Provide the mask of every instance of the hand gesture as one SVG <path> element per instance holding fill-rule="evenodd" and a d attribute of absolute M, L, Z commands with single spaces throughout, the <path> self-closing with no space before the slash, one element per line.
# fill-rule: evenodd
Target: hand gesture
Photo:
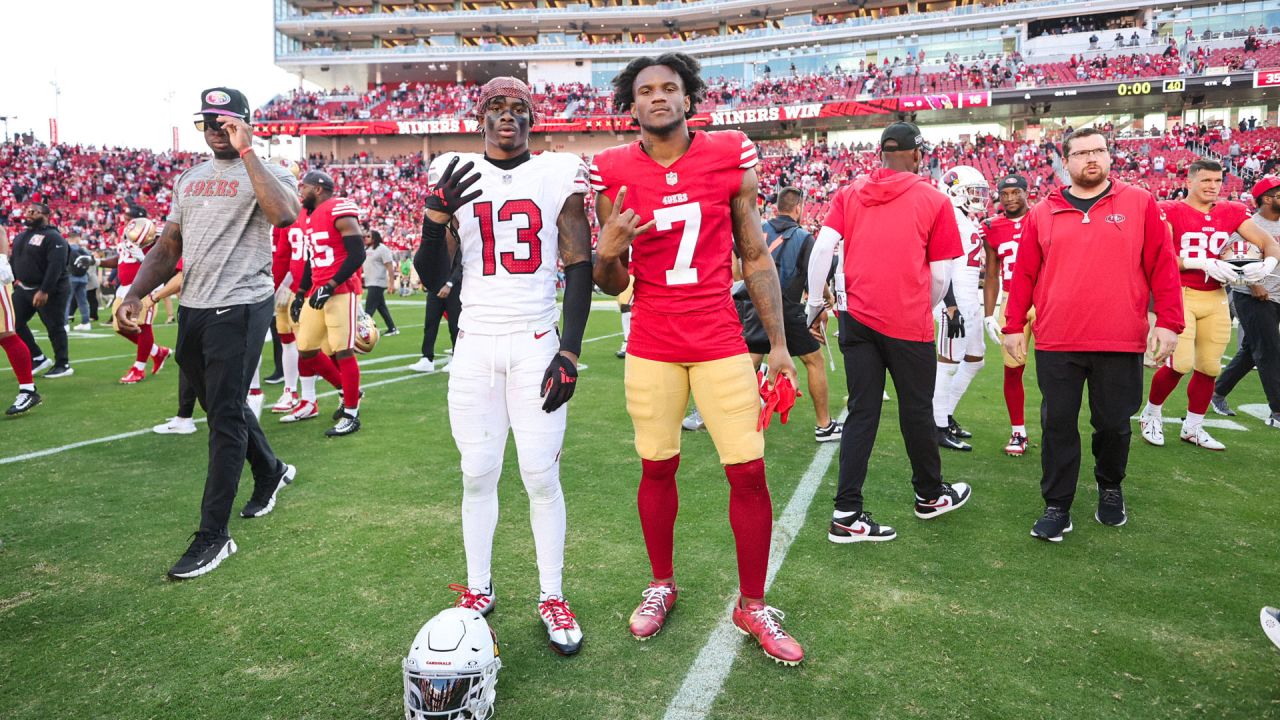
<path fill-rule="evenodd" d="M 466 192 L 481 178 L 479 172 L 466 176 L 474 167 L 474 162 L 468 161 L 464 166 L 457 167 L 461 156 L 455 156 L 446 167 L 437 183 L 429 190 L 425 204 L 429 219 L 440 224 L 446 224 L 456 211 L 464 205 L 479 197 L 483 191 Z"/>
<path fill-rule="evenodd" d="M 230 143 L 238 153 L 252 147 L 252 131 L 248 124 L 242 119 L 228 116 L 219 116 L 218 121 L 226 132 Z"/>
<path fill-rule="evenodd" d="M 622 257 L 636 237 L 652 229 L 656 223 L 656 219 L 640 225 L 639 217 L 632 209 L 622 210 L 628 187 L 622 186 L 617 193 L 611 210 L 600 230 L 598 248 L 599 255 L 612 258 Z"/>
<path fill-rule="evenodd" d="M 131 334 L 140 331 L 138 321 L 143 311 L 143 306 L 141 301 L 135 298 L 125 298 L 117 309 L 115 315 L 115 320 L 120 331 Z"/>

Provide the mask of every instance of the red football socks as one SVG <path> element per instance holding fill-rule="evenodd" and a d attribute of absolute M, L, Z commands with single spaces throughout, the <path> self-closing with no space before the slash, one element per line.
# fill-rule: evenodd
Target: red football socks
<path fill-rule="evenodd" d="M 299 358 L 299 373 L 304 376 L 317 376 L 321 377 L 336 389 L 342 389 L 342 379 L 337 366 L 331 357 L 322 353 L 318 353 L 310 358 Z"/>
<path fill-rule="evenodd" d="M 32 359 L 28 348 L 16 334 L 12 334 L 0 340 L 0 346 L 4 349 L 17 380 L 20 385 L 28 385 L 33 384 Z"/>
<path fill-rule="evenodd" d="M 671 458 L 658 461 L 642 460 L 642 475 L 637 494 L 637 505 L 643 534 L 650 561 L 654 579 L 666 580 L 674 576 L 673 562 L 674 526 L 679 507 L 678 492 L 675 478 L 681 457 L 677 454 Z"/>
<path fill-rule="evenodd" d="M 353 356 L 339 358 L 335 363 L 340 376 L 344 407 L 353 410 L 358 408 L 360 396 L 360 372 L 357 359 Z"/>
<path fill-rule="evenodd" d="M 771 500 L 767 484 L 763 458 L 749 462 L 725 466 L 725 472 L 730 485 L 729 520 L 735 537 L 741 593 L 746 598 L 763 598 L 768 565 L 773 518 Z"/>
<path fill-rule="evenodd" d="M 1162 406 L 1167 398 L 1177 386 L 1182 376 L 1166 364 L 1161 366 L 1154 374 L 1149 393 L 1149 404 L 1157 406 Z"/>
<path fill-rule="evenodd" d="M 1203 416 L 1208 408 L 1214 392 L 1215 378 L 1199 371 L 1193 371 L 1188 388 L 1188 412 Z"/>
<path fill-rule="evenodd" d="M 137 351 L 135 357 L 136 362 L 146 362 L 150 356 L 151 350 L 154 344 L 154 336 L 152 324 L 140 325 L 140 332 L 133 339 L 137 346 Z"/>
<path fill-rule="evenodd" d="M 1023 381 L 1025 366 L 1017 367 L 1004 367 L 1004 375 L 1003 390 L 1011 425 L 1016 426 L 1025 426 L 1025 392 Z"/>

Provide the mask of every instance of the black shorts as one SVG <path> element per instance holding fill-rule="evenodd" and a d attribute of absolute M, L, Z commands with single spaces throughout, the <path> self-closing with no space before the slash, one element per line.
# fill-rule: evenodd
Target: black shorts
<path fill-rule="evenodd" d="M 821 344 L 809 333 L 804 305 L 784 302 L 783 309 L 784 328 L 789 354 L 797 357 L 807 355 L 820 350 Z M 767 334 L 752 304 L 748 301 L 734 299 L 743 325 L 743 337 L 750 353 L 767 355 L 771 348 Z"/>

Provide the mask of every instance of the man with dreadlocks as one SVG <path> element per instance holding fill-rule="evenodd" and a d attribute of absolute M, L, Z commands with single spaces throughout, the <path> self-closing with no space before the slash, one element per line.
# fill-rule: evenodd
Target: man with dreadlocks
<path fill-rule="evenodd" d="M 532 157 L 527 142 L 537 117 L 529 88 L 518 79 L 499 76 L 485 85 L 476 107 L 485 142 L 484 154 L 445 153 L 431 163 L 421 244 L 414 261 L 426 287 L 439 287 L 450 270 L 449 252 L 460 252 L 463 271 L 460 331 L 450 370 L 448 405 L 452 433 L 460 453 L 463 479 L 462 522 L 468 584 L 449 586 L 460 594 L 455 604 L 489 614 L 496 600 L 490 577 L 492 543 L 498 517 L 497 487 L 509 428 L 514 432 L 521 476 L 528 495 L 541 592 L 537 609 L 547 629 L 551 648 L 564 656 L 577 653 L 584 635 L 561 591 L 566 515 L 559 474 L 568 403 L 576 386 L 577 364 L 592 296 L 590 232 L 584 204 L 588 175 L 583 161 L 574 154 L 547 152 Z M 557 262 L 564 264 L 564 324 L 560 327 L 556 293 Z M 457 242 L 446 239 L 446 227 L 452 227 Z"/>
<path fill-rule="evenodd" d="M 637 503 L 653 576 L 629 622 L 632 636 L 644 641 L 659 632 L 676 601 L 673 562 L 673 529 L 679 503 L 675 477 L 680 458 L 681 421 L 691 390 L 724 466 L 730 489 L 729 519 L 735 538 L 741 594 L 732 616 L 739 631 L 754 636 L 768 657 L 791 666 L 803 660 L 803 648 L 778 625 L 784 614 L 763 602 L 773 517 L 763 458 L 766 415 L 761 416 L 760 392 L 730 290 L 734 249 L 740 258 L 747 290 L 770 339 L 768 388 L 794 387 L 796 372 L 786 344 L 779 277 L 763 235 L 758 209 L 757 153 L 752 142 L 740 131 L 691 132 L 686 121 L 705 91 L 698 62 L 687 55 L 672 53 L 633 60 L 613 81 L 615 106 L 639 123 L 640 141 L 596 154 L 590 173 L 601 227 L 594 278 L 604 291 L 617 295 L 628 286 L 628 269 L 635 279 L 631 330 L 626 354 L 625 393 L 642 467 Z"/>

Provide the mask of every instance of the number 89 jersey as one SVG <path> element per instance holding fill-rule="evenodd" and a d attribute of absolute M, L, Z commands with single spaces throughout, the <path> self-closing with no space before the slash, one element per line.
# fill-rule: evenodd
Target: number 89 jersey
<path fill-rule="evenodd" d="M 1226 201 L 1215 203 L 1207 213 L 1200 212 L 1184 201 L 1178 200 L 1159 203 L 1172 229 L 1172 241 L 1178 257 L 1184 260 L 1198 258 L 1219 258 L 1230 244 L 1231 236 L 1250 215 L 1246 207 L 1240 203 Z M 1183 287 L 1205 291 L 1217 290 L 1222 287 L 1221 283 L 1207 276 L 1203 270 L 1181 270 L 1181 283 Z"/>
<path fill-rule="evenodd" d="M 587 171 L 582 159 L 571 153 L 543 152 L 510 169 L 499 168 L 477 153 L 445 153 L 433 160 L 427 176 L 433 187 L 454 156 L 459 157 L 458 168 L 472 161 L 481 178 L 469 191 L 480 190 L 482 195 L 455 211 L 463 271 L 460 330 L 481 334 L 504 334 L 523 329 L 539 330 L 553 327 L 559 320 L 556 293 L 559 240 L 557 220 L 568 197 L 587 192 Z"/>
<path fill-rule="evenodd" d="M 706 362 L 746 352 L 740 321 L 731 297 L 733 238 L 730 203 L 741 187 L 744 174 L 759 162 L 753 143 L 739 130 L 710 132 L 694 131 L 687 153 L 669 167 L 663 167 L 646 154 L 639 141 L 597 153 L 591 168 L 592 188 L 614 201 L 621 186 L 628 188 L 621 208 L 636 211 L 641 225 L 655 219 L 655 228 L 634 238 L 628 268 L 635 279 L 631 331 L 626 352 L 640 358 L 663 362 Z"/>

